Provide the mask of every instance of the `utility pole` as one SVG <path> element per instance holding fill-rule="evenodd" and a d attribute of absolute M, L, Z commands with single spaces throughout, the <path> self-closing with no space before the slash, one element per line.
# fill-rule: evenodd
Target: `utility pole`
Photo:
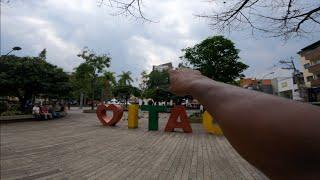
<path fill-rule="evenodd" d="M 300 82 L 301 76 L 300 78 L 300 73 L 298 69 L 297 70 L 293 60 L 293 57 L 290 57 L 290 60 L 280 60 L 279 63 L 283 65 L 285 65 L 285 67 L 282 67 L 282 69 L 293 70 L 293 79 L 297 84 L 298 89 L 299 93 L 299 97 L 303 98 L 304 100 L 305 98 L 305 96 L 303 84 Z M 294 92 L 294 84 L 293 87 L 292 96 L 293 98 Z"/>

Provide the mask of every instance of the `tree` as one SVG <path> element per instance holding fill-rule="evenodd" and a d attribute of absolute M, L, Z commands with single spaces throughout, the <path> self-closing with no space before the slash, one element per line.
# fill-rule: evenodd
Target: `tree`
<path fill-rule="evenodd" d="M 307 1 L 299 0 L 235 0 L 231 1 L 221 0 L 216 0 L 207 2 L 213 7 L 219 7 L 214 9 L 212 14 L 208 13 L 200 14 L 195 16 L 208 19 L 212 28 L 223 31 L 244 30 L 251 29 L 252 35 L 256 31 L 258 31 L 269 36 L 276 37 L 283 37 L 284 39 L 288 39 L 294 36 L 298 36 L 305 35 L 311 32 L 318 32 L 320 25 L 320 5 L 318 0 L 311 0 Z M 142 10 L 142 0 L 135 0 L 129 1 L 119 0 L 101 0 L 100 5 L 104 4 L 111 7 L 114 7 L 119 10 L 115 15 L 120 15 L 124 14 L 133 16 L 133 17 L 142 19 L 146 21 L 152 21 L 145 17 Z"/>
<path fill-rule="evenodd" d="M 313 1 L 291 0 L 238 0 L 232 1 L 218 0 L 214 2 L 216 6 L 223 6 L 220 10 L 215 13 L 211 14 L 198 15 L 198 17 L 203 17 L 209 19 L 213 28 L 221 30 L 243 30 L 249 28 L 252 30 L 252 34 L 256 31 L 258 31 L 274 37 L 281 37 L 288 39 L 294 36 L 298 36 L 313 32 L 317 32 L 320 26 L 320 6 L 319 1 Z"/>
<path fill-rule="evenodd" d="M 199 70 L 202 74 L 212 79 L 223 82 L 230 83 L 234 82 L 235 79 L 243 76 L 242 72 L 249 67 L 247 65 L 239 61 L 239 50 L 235 48 L 234 43 L 230 40 L 227 39 L 222 36 L 214 36 L 206 39 L 200 43 L 195 45 L 194 47 L 189 47 L 182 50 L 184 54 L 181 58 L 185 64 L 190 65 L 195 69 Z"/>
<path fill-rule="evenodd" d="M 71 89 L 71 86 L 69 82 L 69 76 L 60 68 L 40 59 L 39 57 L 19 57 L 13 55 L 9 56 L 1 56 L 0 63 L 0 96 L 14 96 L 18 97 L 21 104 L 21 110 L 23 110 L 27 100 L 32 100 L 36 96 L 41 94 L 52 98 L 62 98 L 68 96 Z"/>
<path fill-rule="evenodd" d="M 141 76 L 141 84 L 140 82 L 139 86 L 142 91 L 145 91 L 147 87 L 148 77 L 148 75 L 146 71 L 144 71 L 146 70 L 142 71 Z"/>
<path fill-rule="evenodd" d="M 85 62 L 81 64 L 86 64 L 86 66 L 91 67 L 86 69 L 91 71 L 89 71 L 91 82 L 92 100 L 91 107 L 92 111 L 94 108 L 94 104 L 93 102 L 95 98 L 94 94 L 96 94 L 94 92 L 96 80 L 100 72 L 101 74 L 106 68 L 110 67 L 111 56 L 110 58 L 107 54 L 100 55 L 96 55 L 94 51 L 93 50 L 89 50 L 86 46 L 83 50 L 78 56 L 85 60 Z"/>
<path fill-rule="evenodd" d="M 44 49 L 40 52 L 38 56 L 39 58 L 40 59 L 44 61 L 46 61 L 46 52 L 47 54 L 46 48 Z"/>
<path fill-rule="evenodd" d="M 87 64 L 83 63 L 74 69 L 76 71 L 72 73 L 71 78 L 72 87 L 73 87 L 72 93 L 74 98 L 79 98 L 81 94 L 83 94 L 87 96 L 92 97 L 93 90 L 92 83 L 92 77 L 91 73 L 93 70 L 91 66 Z"/>
<path fill-rule="evenodd" d="M 132 86 L 130 85 L 117 85 L 116 87 L 115 85 L 114 91 L 114 95 L 117 97 L 121 99 L 125 99 L 125 104 L 127 105 L 128 100 L 130 97 L 132 93 Z"/>
<path fill-rule="evenodd" d="M 168 87 L 169 89 L 169 75 L 168 71 L 158 71 L 154 70 L 147 75 L 146 82 L 146 88 L 143 92 L 143 96 L 146 98 L 152 98 L 155 102 L 164 101 L 166 102 L 170 100 L 171 99 L 175 99 L 176 96 L 169 92 Z"/>
<path fill-rule="evenodd" d="M 118 83 L 114 89 L 114 95 L 120 98 L 125 99 L 126 104 L 132 93 L 132 90 L 133 86 L 131 86 L 131 84 L 133 81 L 133 79 L 131 77 L 131 72 L 129 71 L 126 72 L 122 71 L 123 72 L 119 75 L 118 76 L 119 78 Z"/>
<path fill-rule="evenodd" d="M 103 5 L 114 8 L 117 10 L 113 15 L 117 16 L 120 15 L 125 15 L 125 16 L 129 15 L 137 19 L 143 19 L 144 21 L 153 22 L 152 20 L 144 16 L 142 9 L 142 0 L 132 0 L 128 1 L 114 0 L 109 0 L 107 1 L 103 0 L 99 0 L 99 5 L 100 7 Z"/>
<path fill-rule="evenodd" d="M 129 71 L 126 72 L 122 71 L 122 75 L 121 73 L 118 77 L 120 77 L 119 82 L 118 80 L 118 84 L 121 86 L 124 86 L 131 85 L 131 84 L 133 81 L 132 77 L 131 79 L 131 74 L 133 74 Z"/>
<path fill-rule="evenodd" d="M 137 97 L 141 97 L 142 93 L 142 92 L 139 88 L 132 86 L 132 88 L 131 92 L 133 96 Z"/>
<path fill-rule="evenodd" d="M 107 98 L 111 98 L 113 90 L 116 85 L 116 81 L 115 79 L 114 72 L 107 72 L 109 71 L 103 73 L 105 74 L 103 74 L 102 78 L 104 82 L 104 86 L 105 92 L 104 91 L 103 95 L 109 97 Z M 103 99 L 105 98 L 104 96 Z"/>

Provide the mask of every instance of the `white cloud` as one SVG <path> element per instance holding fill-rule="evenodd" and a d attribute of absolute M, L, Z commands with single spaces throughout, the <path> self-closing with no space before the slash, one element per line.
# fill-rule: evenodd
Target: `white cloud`
<path fill-rule="evenodd" d="M 135 62 L 144 66 L 146 70 L 151 70 L 152 66 L 153 65 L 157 65 L 168 62 L 176 61 L 178 58 L 178 53 L 175 51 L 171 49 L 156 43 L 149 39 L 139 36 L 132 36 L 128 41 L 128 45 L 129 49 L 128 50 L 129 56 L 133 59 L 135 59 Z"/>
<path fill-rule="evenodd" d="M 74 61 L 76 53 L 80 52 L 80 49 L 74 44 L 65 40 L 57 34 L 56 28 L 49 22 L 45 20 L 38 17 L 32 16 L 18 16 L 20 15 L 10 16 L 4 15 L 0 25 L 5 27 L 4 31 L 1 36 L 4 37 L 1 41 L 3 43 L 7 41 L 16 41 L 16 45 L 22 46 L 22 52 L 26 52 L 23 54 L 36 56 L 43 48 L 47 48 L 48 61 L 63 68 L 70 72 L 79 62 Z"/>
<path fill-rule="evenodd" d="M 87 0 L 71 0 L 67 1 L 51 0 L 38 1 L 31 0 L 29 1 L 17 1 L 1 7 L 1 54 L 16 45 L 22 46 L 23 50 L 15 53 L 19 55 L 35 56 L 44 48 L 48 49 L 48 60 L 70 72 L 80 61 L 76 56 L 82 47 L 87 46 L 99 53 L 110 53 L 112 60 L 110 69 L 118 74 L 122 71 L 132 71 L 136 79 L 142 70 L 151 70 L 152 65 L 173 61 L 177 65 L 182 48 L 194 45 L 209 36 L 217 34 L 209 28 L 207 21 L 195 17 L 194 15 L 220 8 L 211 3 L 194 0 L 187 1 L 183 0 L 144 0 L 144 15 L 159 23 L 150 23 L 133 20 L 130 18 L 109 16 L 114 10 L 106 7 L 97 8 L 97 1 Z M 294 56 L 299 49 L 315 41 L 317 37 L 312 39 L 292 41 L 284 44 L 277 40 L 263 39 L 255 40 L 241 33 L 236 33 L 227 36 L 232 40 L 236 42 L 236 46 L 241 50 L 241 57 L 250 67 L 246 74 L 255 74 L 266 71 L 279 59 Z"/>

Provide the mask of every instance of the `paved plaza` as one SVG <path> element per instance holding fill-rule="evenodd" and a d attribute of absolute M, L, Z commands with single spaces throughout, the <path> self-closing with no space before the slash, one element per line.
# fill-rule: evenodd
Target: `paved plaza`
<path fill-rule="evenodd" d="M 70 179 L 74 180 L 83 179 L 163 179 L 174 179 L 266 179 L 263 174 L 258 171 L 238 155 L 224 137 L 219 137 L 205 133 L 201 124 L 192 124 L 193 134 L 178 132 L 167 133 L 163 131 L 168 118 L 169 114 L 160 114 L 160 131 L 147 131 L 147 113 L 140 113 L 139 129 L 128 129 L 126 120 L 121 120 L 116 127 L 105 127 L 101 125 L 95 114 L 85 114 L 76 109 L 72 109 L 66 117 L 60 119 L 45 121 L 29 121 L 5 123 L 1 123 L 1 179 Z M 125 113 L 123 119 L 127 117 Z"/>

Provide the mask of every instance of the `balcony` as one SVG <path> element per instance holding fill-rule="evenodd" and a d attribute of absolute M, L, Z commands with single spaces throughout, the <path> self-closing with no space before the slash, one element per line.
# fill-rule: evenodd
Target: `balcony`
<path fill-rule="evenodd" d="M 315 79 L 317 80 L 312 80 L 311 82 L 311 86 L 314 87 L 320 87 L 320 79 Z"/>
<path fill-rule="evenodd" d="M 310 73 L 313 73 L 320 72 L 320 63 L 319 63 L 317 64 L 316 64 L 309 66 L 308 70 L 309 70 Z"/>

